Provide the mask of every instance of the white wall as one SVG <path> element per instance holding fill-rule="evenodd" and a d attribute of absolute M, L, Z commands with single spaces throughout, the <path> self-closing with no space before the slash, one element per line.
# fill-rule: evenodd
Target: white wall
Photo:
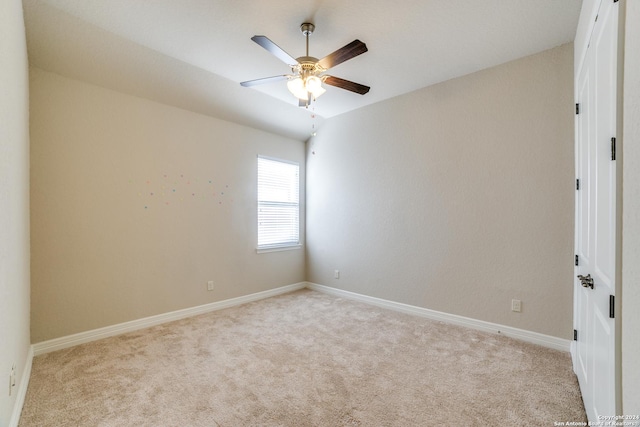
<path fill-rule="evenodd" d="M 569 339 L 572 335 L 573 218 L 574 177 L 573 172 L 573 58 L 571 43 L 554 49 L 430 87 L 327 120 L 316 137 L 308 145 L 307 174 L 307 275 L 309 281 L 358 293 Z M 522 313 L 510 312 L 512 297 L 523 301 Z M 340 270 L 340 280 L 333 279 L 334 268 Z"/>
<path fill-rule="evenodd" d="M 257 210 L 257 154 L 300 162 L 303 181 L 305 148 L 303 143 L 221 120 L 102 88 L 31 67 L 30 77 L 31 121 L 32 341 L 38 342 L 119 323 L 293 284 L 305 280 L 304 250 L 256 254 Z M 216 284 L 214 292 L 206 291 L 209 279 Z"/>
<path fill-rule="evenodd" d="M 27 56 L 21 0 L 5 0 L 0 2 L 0 426 L 8 425 L 15 404 L 19 385 L 23 378 L 30 343 L 29 332 L 29 145 L 28 120 L 29 116 Z M 16 385 L 9 397 L 8 382 L 11 368 L 15 363 L 17 376 Z"/>
<path fill-rule="evenodd" d="M 623 109 L 623 187 L 622 191 L 623 203 L 622 224 L 623 222 L 622 253 L 622 374 L 623 414 L 640 415 L 640 316 L 639 312 L 640 302 L 640 77 L 640 3 L 636 1 L 626 1 L 626 8 Z"/>

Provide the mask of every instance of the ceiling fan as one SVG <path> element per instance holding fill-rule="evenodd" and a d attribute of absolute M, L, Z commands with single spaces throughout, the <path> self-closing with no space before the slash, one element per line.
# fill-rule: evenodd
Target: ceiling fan
<path fill-rule="evenodd" d="M 368 51 L 366 44 L 357 39 L 319 60 L 314 57 L 309 56 L 309 37 L 316 27 L 311 23 L 304 23 L 299 27 L 306 39 L 306 55 L 295 59 L 265 36 L 257 35 L 250 39 L 290 66 L 293 74 L 287 74 L 241 82 L 242 86 L 246 87 L 288 79 L 287 86 L 290 92 L 299 99 L 299 106 L 308 107 L 312 100 L 316 99 L 326 91 L 322 86 L 323 83 L 363 95 L 369 91 L 370 87 L 323 73 L 333 67 Z"/>

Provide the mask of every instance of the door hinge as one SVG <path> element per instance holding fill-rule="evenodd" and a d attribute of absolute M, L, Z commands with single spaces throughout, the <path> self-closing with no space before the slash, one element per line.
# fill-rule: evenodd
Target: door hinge
<path fill-rule="evenodd" d="M 576 329 L 574 329 L 573 332 L 573 337 L 574 341 L 577 341 L 577 336 L 578 334 Z"/>
<path fill-rule="evenodd" d="M 617 138 L 613 137 L 611 139 L 611 161 L 616 160 L 616 139 Z"/>
<path fill-rule="evenodd" d="M 580 180 L 578 179 L 576 179 L 576 190 L 580 190 Z"/>
<path fill-rule="evenodd" d="M 615 297 L 614 295 L 610 295 L 609 306 L 609 317 L 611 318 L 615 318 Z"/>
<path fill-rule="evenodd" d="M 575 255 L 575 266 L 578 266 L 579 264 L 579 256 L 577 255 Z"/>
<path fill-rule="evenodd" d="M 578 103 L 575 104 L 576 108 L 576 115 L 580 113 L 580 104 Z"/>

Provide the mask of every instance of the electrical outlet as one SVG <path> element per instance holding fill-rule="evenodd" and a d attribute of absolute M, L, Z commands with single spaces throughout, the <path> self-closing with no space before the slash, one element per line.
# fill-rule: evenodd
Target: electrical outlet
<path fill-rule="evenodd" d="M 512 303 L 511 310 L 514 312 L 521 312 L 521 307 L 522 303 L 521 300 L 516 299 L 512 299 Z"/>
<path fill-rule="evenodd" d="M 207 286 L 207 290 L 209 291 L 213 291 L 214 289 L 214 282 L 212 281 L 208 281 Z"/>
<path fill-rule="evenodd" d="M 339 279 L 340 277 L 340 271 L 338 270 L 334 270 L 334 279 Z"/>

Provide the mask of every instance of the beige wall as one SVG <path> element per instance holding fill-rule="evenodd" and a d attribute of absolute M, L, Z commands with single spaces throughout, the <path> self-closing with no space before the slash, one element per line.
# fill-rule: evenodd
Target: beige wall
<path fill-rule="evenodd" d="M 566 45 L 386 101 L 326 121 L 316 137 L 308 143 L 307 176 L 307 280 L 349 291 L 564 338 L 572 339 L 573 207 L 574 187 L 572 83 L 573 69 L 572 44 Z M 512 297 L 523 301 L 521 314 L 510 311 Z M 334 268 L 340 270 L 340 280 L 333 279 Z"/>
<path fill-rule="evenodd" d="M 304 176 L 304 143 L 65 78 L 33 67 L 30 71 L 31 97 L 31 136 L 32 316 L 32 341 L 37 342 L 114 324 L 296 283 L 306 279 L 303 250 L 256 254 L 256 155 L 261 154 L 299 162 Z M 207 280 L 213 280 L 217 286 L 213 292 L 206 291 Z"/>
<path fill-rule="evenodd" d="M 16 0 L 0 1 L 0 426 L 8 425 L 13 412 L 20 382 L 24 381 L 23 374 L 27 361 L 30 341 L 29 332 L 29 137 L 28 129 L 29 109 L 27 54 L 21 0 Z M 16 384 L 9 397 L 8 382 L 11 369 L 15 364 Z"/>
<path fill-rule="evenodd" d="M 640 307 L 640 78 L 640 5 L 638 1 L 626 1 L 626 6 L 624 63 L 623 150 L 623 182 L 622 195 L 623 199 L 622 228 L 622 332 L 622 377 L 623 413 L 629 415 L 640 415 L 640 340 L 640 317 L 638 307 Z"/>

